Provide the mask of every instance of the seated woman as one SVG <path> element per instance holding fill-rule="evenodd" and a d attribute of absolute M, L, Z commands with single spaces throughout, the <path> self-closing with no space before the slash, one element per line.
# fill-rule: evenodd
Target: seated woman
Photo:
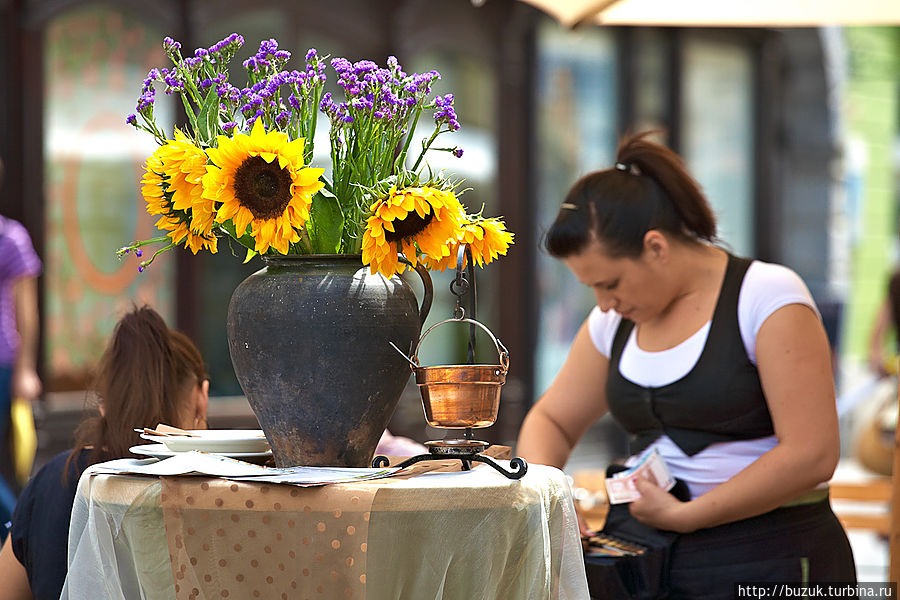
<path fill-rule="evenodd" d="M 187 429 L 206 428 L 209 384 L 201 355 L 192 342 L 184 335 L 168 328 L 161 316 L 150 307 L 142 307 L 126 314 L 119 322 L 99 363 L 93 386 L 99 405 L 99 416 L 84 420 L 76 431 L 75 447 L 52 458 L 31 480 L 23 492 L 14 514 L 9 539 L 0 552 L 0 597 L 7 599 L 29 598 L 55 600 L 60 596 L 67 570 L 67 544 L 70 516 L 80 475 L 89 465 L 130 455 L 128 449 L 138 441 L 134 428 L 152 427 L 164 423 Z"/>

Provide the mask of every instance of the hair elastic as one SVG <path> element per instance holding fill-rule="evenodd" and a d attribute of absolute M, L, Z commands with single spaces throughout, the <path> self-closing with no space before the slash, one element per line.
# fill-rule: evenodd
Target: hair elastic
<path fill-rule="evenodd" d="M 620 162 L 616 162 L 614 166 L 615 168 L 616 169 L 624 172 L 628 172 L 630 169 L 629 165 Z"/>
<path fill-rule="evenodd" d="M 570 203 L 562 203 L 560 206 L 561 209 L 576 210 L 578 209 L 577 205 Z"/>

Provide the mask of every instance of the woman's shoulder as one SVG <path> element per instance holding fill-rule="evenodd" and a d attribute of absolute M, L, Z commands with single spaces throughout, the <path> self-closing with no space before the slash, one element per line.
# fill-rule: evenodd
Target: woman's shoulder
<path fill-rule="evenodd" d="M 754 260 L 749 267 L 742 284 L 739 298 L 738 313 L 741 330 L 745 343 L 754 348 L 753 339 L 766 319 L 778 309 L 791 304 L 800 304 L 808 306 L 818 315 L 818 309 L 812 296 L 802 278 L 792 269 L 783 265 Z"/>
<path fill-rule="evenodd" d="M 815 306 L 811 295 L 804 281 L 793 269 L 783 265 L 754 260 L 749 267 L 745 276 L 741 291 L 741 297 L 765 299 L 787 299 Z"/>
<path fill-rule="evenodd" d="M 89 450 L 81 450 L 78 457 L 70 462 L 69 458 L 73 451 L 67 450 L 57 454 L 51 458 L 32 476 L 22 493 L 25 497 L 30 491 L 39 494 L 46 492 L 48 488 L 63 487 L 63 475 L 68 466 L 67 480 L 72 484 L 72 480 L 76 484 L 81 473 L 86 467 Z"/>
<path fill-rule="evenodd" d="M 603 311 L 597 306 L 594 306 L 588 317 L 588 331 L 595 348 L 604 356 L 609 357 L 611 352 L 613 338 L 618 327 L 623 317 L 613 310 Z"/>

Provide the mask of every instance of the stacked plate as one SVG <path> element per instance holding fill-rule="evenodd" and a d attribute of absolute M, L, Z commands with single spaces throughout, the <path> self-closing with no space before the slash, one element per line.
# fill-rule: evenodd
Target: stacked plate
<path fill-rule="evenodd" d="M 187 430 L 188 435 L 157 435 L 147 432 L 141 433 L 140 437 L 156 443 L 131 447 L 130 451 L 135 454 L 154 457 L 160 459 L 167 458 L 181 452 L 196 450 L 230 457 L 251 462 L 265 462 L 272 454 L 269 444 L 262 430 Z"/>

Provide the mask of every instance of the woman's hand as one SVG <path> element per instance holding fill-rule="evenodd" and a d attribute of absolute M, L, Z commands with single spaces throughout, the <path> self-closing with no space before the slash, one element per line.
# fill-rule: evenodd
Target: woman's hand
<path fill-rule="evenodd" d="M 589 527 L 584 516 L 576 504 L 575 509 L 579 528 L 580 536 L 583 538 L 589 538 L 597 534 L 597 532 Z"/>
<path fill-rule="evenodd" d="M 697 529 L 690 522 L 688 511 L 688 503 L 682 502 L 655 484 L 643 478 L 636 478 L 635 485 L 642 497 L 631 502 L 629 509 L 632 516 L 639 521 L 645 524 L 660 529 L 686 533 Z"/>

